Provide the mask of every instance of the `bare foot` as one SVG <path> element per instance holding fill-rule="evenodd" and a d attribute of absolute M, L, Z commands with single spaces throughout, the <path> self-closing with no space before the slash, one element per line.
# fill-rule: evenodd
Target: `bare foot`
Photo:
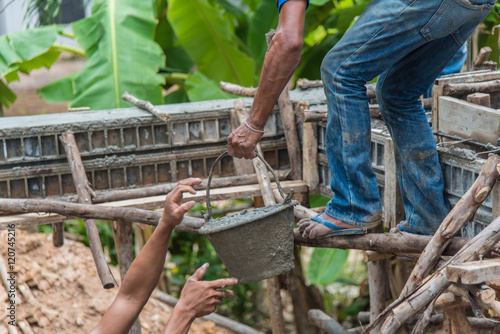
<path fill-rule="evenodd" d="M 301 232 L 303 237 L 306 238 L 313 239 L 324 236 L 333 230 L 319 222 L 313 220 L 309 218 L 304 218 L 299 221 L 298 224 L 299 231 Z M 338 227 L 343 228 L 359 228 L 359 227 L 343 222 L 330 216 L 323 212 L 319 217 L 325 220 Z"/>
<path fill-rule="evenodd" d="M 409 226 L 408 226 L 406 221 L 404 221 L 394 227 L 390 229 L 389 233 L 393 233 L 393 234 L 401 232 L 407 232 L 403 230 L 402 230 L 399 225 L 403 225 L 406 229 L 410 230 Z"/>

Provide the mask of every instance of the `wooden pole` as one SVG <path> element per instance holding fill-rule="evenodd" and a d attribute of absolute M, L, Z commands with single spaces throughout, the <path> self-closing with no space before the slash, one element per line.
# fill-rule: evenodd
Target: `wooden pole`
<path fill-rule="evenodd" d="M 175 188 L 178 182 L 174 182 L 138 188 L 122 190 L 111 190 L 96 192 L 92 199 L 93 204 L 103 203 L 134 199 L 154 196 L 165 195 Z M 217 178 L 212 180 L 211 189 L 229 187 L 239 185 L 248 185 L 257 183 L 257 177 L 254 173 L 249 175 L 243 175 Z M 276 173 L 280 181 L 287 179 L 290 173 L 290 170 L 278 170 Z M 51 199 L 62 200 L 72 202 L 77 202 L 79 197 L 71 195 L 70 196 L 60 197 L 51 197 Z M 206 190 L 207 179 L 203 179 L 202 183 L 194 187 L 195 190 Z M 271 180 L 275 180 L 273 176 Z"/>
<path fill-rule="evenodd" d="M 425 307 L 444 290 L 450 286 L 451 282 L 445 276 L 446 265 L 438 270 L 428 279 L 419 286 L 408 295 L 399 298 L 390 305 L 381 315 L 378 319 L 365 329 L 364 333 L 367 333 L 381 322 L 385 322 L 380 332 L 388 334 L 395 333 L 401 325 Z M 452 258 L 446 263 L 460 263 L 473 260 L 485 254 L 494 245 L 500 240 L 500 218 L 497 218 L 482 231 L 477 235 Z"/>
<path fill-rule="evenodd" d="M 390 253 L 400 257 L 404 257 L 409 254 L 421 253 L 425 248 L 431 239 L 431 236 L 424 236 L 401 232 L 396 234 L 389 233 L 381 234 L 372 234 L 348 236 L 337 236 L 334 238 L 312 239 L 307 239 L 302 237 L 298 229 L 294 230 L 296 244 L 301 246 L 312 247 L 367 250 L 374 251 L 381 253 Z M 453 256 L 472 239 L 469 238 L 454 237 L 444 250 L 443 255 Z M 500 249 L 500 243 L 494 247 Z"/>
<path fill-rule="evenodd" d="M 52 223 L 52 232 L 53 236 L 52 240 L 54 248 L 55 247 L 59 247 L 63 246 L 64 242 L 64 222 L 60 222 L 56 223 Z"/>
<path fill-rule="evenodd" d="M 370 321 L 373 322 L 386 307 L 386 297 L 389 290 L 388 284 L 389 280 L 387 279 L 388 271 L 388 264 L 386 259 L 372 261 L 367 263 L 369 289 L 370 307 Z M 379 334 L 381 325 L 375 328 L 369 333 L 374 334 Z M 384 232 L 381 224 L 376 228 L 378 233 Z"/>
<path fill-rule="evenodd" d="M 147 111 L 159 119 L 165 122 L 169 122 L 169 115 L 165 114 L 161 112 L 157 109 L 148 101 L 140 100 L 135 97 L 127 92 L 124 92 L 122 96 L 123 100 L 131 103 L 137 107 L 146 111 Z"/>
<path fill-rule="evenodd" d="M 434 266 L 446 247 L 459 229 L 472 217 L 485 199 L 487 198 L 496 182 L 499 175 L 497 167 L 500 162 L 500 157 L 496 155 L 490 155 L 475 182 L 454 207 L 443 221 L 424 251 L 414 268 L 401 294 L 403 296 L 410 294 L 422 281 L 429 273 Z"/>
<path fill-rule="evenodd" d="M 124 278 L 134 259 L 133 248 L 133 237 L 132 224 L 130 223 L 112 221 L 112 228 L 120 271 L 121 282 L 123 282 Z M 128 334 L 141 334 L 141 327 L 139 317 L 137 317 Z"/>
<path fill-rule="evenodd" d="M 60 138 L 65 150 L 72 174 L 73 180 L 78 196 L 80 203 L 92 204 L 91 197 L 93 191 L 90 187 L 75 139 L 73 133 L 67 132 L 60 136 Z M 105 289 L 109 289 L 114 287 L 114 279 L 104 256 L 98 230 L 95 220 L 91 219 L 86 219 L 84 223 L 90 247 L 99 277 Z"/>
<path fill-rule="evenodd" d="M 275 277 L 266 279 L 266 284 L 268 293 L 272 333 L 275 334 L 284 334 L 285 332 L 283 313 L 280 291 L 280 285 L 278 277 Z M 269 177 L 267 173 L 266 166 L 258 159 L 253 159 L 253 163 L 254 167 L 262 193 L 262 197 L 265 205 L 268 206 L 276 204 Z M 243 115 L 236 108 L 235 110 L 240 123 L 243 123 Z M 257 144 L 257 149 L 260 155 L 263 156 L 262 151 L 259 144 Z"/>
<path fill-rule="evenodd" d="M 302 180 L 302 159 L 301 148 L 297 132 L 297 128 L 295 120 L 295 115 L 291 101 L 290 101 L 288 84 L 286 85 L 278 99 L 278 103 L 285 136 L 292 174 L 292 178 L 295 180 Z"/>
<path fill-rule="evenodd" d="M 60 202 L 48 200 L 28 199 L 0 199 L 0 212 L 17 213 L 38 213 L 42 212 L 55 213 L 69 217 L 123 221 L 130 222 L 136 222 L 156 226 L 162 214 L 158 212 L 125 207 L 115 207 L 100 205 L 95 205 Z M 203 225 L 204 219 L 185 216 L 181 224 L 177 225 L 175 229 L 180 231 L 198 233 L 198 229 Z"/>
<path fill-rule="evenodd" d="M 214 313 L 209 314 L 209 315 L 202 317 L 203 320 L 212 321 L 218 326 L 226 328 L 231 330 L 232 332 L 242 334 L 261 334 L 263 333 L 252 328 L 240 323 Z M 153 291 L 160 301 L 169 305 L 173 307 L 178 303 L 178 299 L 156 289 Z"/>
<path fill-rule="evenodd" d="M 493 80 L 491 81 L 478 82 L 470 83 L 464 83 L 448 84 L 444 86 L 444 92 L 443 90 L 444 95 L 449 96 L 458 96 L 467 95 L 475 93 L 491 93 L 495 92 L 500 91 L 500 80 Z"/>
<path fill-rule="evenodd" d="M 348 332 L 334 319 L 330 317 L 322 311 L 317 309 L 312 309 L 308 311 L 308 316 L 310 324 L 315 326 L 319 328 L 323 332 L 329 334 L 347 334 Z"/>

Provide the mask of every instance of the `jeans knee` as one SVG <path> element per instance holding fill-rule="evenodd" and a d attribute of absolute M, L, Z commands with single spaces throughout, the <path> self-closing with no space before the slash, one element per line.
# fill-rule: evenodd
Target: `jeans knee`
<path fill-rule="evenodd" d="M 326 83 L 338 81 L 338 77 L 337 70 L 340 62 L 332 48 L 324 57 L 320 67 L 322 80 Z"/>

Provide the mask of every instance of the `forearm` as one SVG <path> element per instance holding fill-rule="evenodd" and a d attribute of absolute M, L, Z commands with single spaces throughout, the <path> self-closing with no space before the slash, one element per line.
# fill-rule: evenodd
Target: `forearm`
<path fill-rule="evenodd" d="M 183 312 L 176 306 L 173 310 L 171 315 L 165 327 L 162 332 L 162 334 L 187 334 L 193 321 L 197 318 L 191 314 L 185 313 Z"/>
<path fill-rule="evenodd" d="M 304 14 L 306 3 L 302 1 L 294 1 L 283 4 L 276 33 L 271 42 L 265 57 L 258 88 L 250 114 L 249 122 L 257 128 L 260 129 L 264 128 L 266 122 L 279 96 L 291 77 L 300 60 L 303 41 Z"/>
<path fill-rule="evenodd" d="M 129 299 L 133 299 L 136 303 L 144 305 L 147 301 L 150 295 L 156 286 L 164 266 L 166 256 L 172 231 L 171 227 L 160 222 L 154 232 L 129 269 L 122 283 L 119 294 L 123 295 Z"/>

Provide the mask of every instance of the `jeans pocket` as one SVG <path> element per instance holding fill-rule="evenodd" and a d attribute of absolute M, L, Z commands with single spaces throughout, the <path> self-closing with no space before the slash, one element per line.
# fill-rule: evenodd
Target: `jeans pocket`
<path fill-rule="evenodd" d="M 495 2 L 492 0 L 444 0 L 436 12 L 425 26 L 421 30 L 421 34 L 429 41 L 431 41 L 451 34 L 467 22 L 474 19 L 482 14 L 486 15 L 493 7 Z"/>

